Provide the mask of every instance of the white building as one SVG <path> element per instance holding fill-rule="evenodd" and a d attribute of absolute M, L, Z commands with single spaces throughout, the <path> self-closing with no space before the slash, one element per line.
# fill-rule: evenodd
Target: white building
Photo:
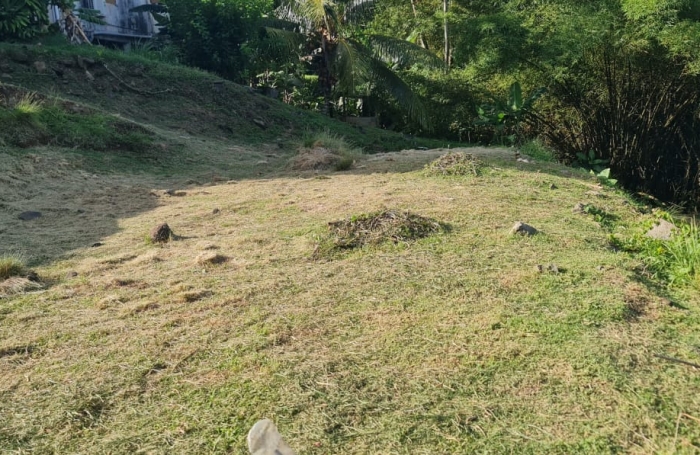
<path fill-rule="evenodd" d="M 154 20 L 150 13 L 138 13 L 128 12 L 132 8 L 151 3 L 149 0 L 77 0 L 75 4 L 75 11 L 84 8 L 98 11 L 106 25 L 99 25 L 90 22 L 82 21 L 82 25 L 87 37 L 94 43 L 118 45 L 123 47 L 152 38 L 158 31 Z M 49 11 L 50 22 L 55 23 L 61 21 L 61 10 L 54 6 Z"/>

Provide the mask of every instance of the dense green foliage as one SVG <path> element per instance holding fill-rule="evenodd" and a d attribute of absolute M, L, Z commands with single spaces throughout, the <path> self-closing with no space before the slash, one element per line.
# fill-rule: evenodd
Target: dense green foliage
<path fill-rule="evenodd" d="M 167 0 L 163 4 L 146 6 L 162 25 L 182 61 L 254 87 L 268 95 L 297 106 L 347 116 L 376 116 L 381 127 L 447 140 L 521 146 L 536 138 L 553 150 L 557 159 L 572 164 L 582 155 L 610 164 L 611 176 L 626 188 L 648 192 L 691 209 L 700 206 L 700 90 L 700 7 L 696 0 L 593 0 L 588 2 L 515 0 L 495 2 L 488 0 L 381 0 L 325 2 L 313 0 L 257 1 L 213 0 Z M 33 0 L 0 0 L 0 24 L 8 22 L 9 5 L 30 5 Z M 513 103 L 515 86 L 519 88 L 517 102 Z"/>
<path fill-rule="evenodd" d="M 48 21 L 48 2 L 44 0 L 0 0 L 0 40 L 14 38 L 30 38 L 40 33 Z"/>

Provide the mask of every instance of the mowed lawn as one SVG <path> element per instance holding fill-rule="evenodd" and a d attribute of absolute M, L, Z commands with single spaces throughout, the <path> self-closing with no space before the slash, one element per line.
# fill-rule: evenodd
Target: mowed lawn
<path fill-rule="evenodd" d="M 88 206 L 78 219 L 57 209 L 36 220 L 21 223 L 10 209 L 3 209 L 0 225 L 1 248 L 43 258 L 35 269 L 47 284 L 43 291 L 0 298 L 0 453 L 246 453 L 245 434 L 258 418 L 271 418 L 298 454 L 613 453 L 696 453 L 700 448 L 700 369 L 657 357 L 663 355 L 700 364 L 699 299 L 690 292 L 669 290 L 648 280 L 635 259 L 610 247 L 609 235 L 630 235 L 653 216 L 613 189 L 599 188 L 591 178 L 556 165 L 492 159 L 479 177 L 434 177 L 417 170 L 401 173 L 401 155 L 366 161 L 354 171 L 316 175 L 292 175 L 180 186 L 177 193 L 145 175 L 108 175 L 44 204 Z M 329 222 L 386 208 L 405 210 L 448 224 L 449 231 L 410 243 L 386 243 L 315 260 L 312 253 L 326 235 Z M 145 241 L 152 227 L 167 221 L 178 238 L 162 247 Z M 511 236 L 508 230 L 520 220 L 542 231 L 535 237 Z M 604 220 L 571 210 L 578 203 L 591 204 L 610 216 Z M 70 243 L 85 238 L 82 249 Z M 205 262 L 216 254 L 218 264 Z"/>

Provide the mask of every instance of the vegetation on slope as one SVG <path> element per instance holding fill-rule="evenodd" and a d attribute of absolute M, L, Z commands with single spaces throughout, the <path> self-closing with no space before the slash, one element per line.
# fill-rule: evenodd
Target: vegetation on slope
<path fill-rule="evenodd" d="M 359 130 L 310 113 L 303 114 L 227 82 L 219 93 L 215 76 L 79 47 L 85 68 L 65 49 L 1 46 L 3 56 L 18 51 L 30 56 L 29 62 L 9 62 L 14 88 L 6 85 L 0 115 L 14 127 L 1 132 L 5 145 L 0 146 L 0 247 L 24 258 L 21 273 L 31 266 L 43 282 L 26 292 L 0 292 L 0 452 L 218 453 L 244 452 L 246 432 L 258 418 L 271 417 L 299 453 L 636 453 L 663 452 L 693 453 L 700 445 L 699 362 L 697 267 L 675 283 L 650 256 L 696 258 L 696 230 L 659 252 L 645 240 L 642 257 L 627 252 L 661 214 L 590 175 L 552 163 L 515 161 L 511 151 L 473 148 L 434 162 L 429 173 L 424 166 L 449 150 L 416 151 L 358 156 L 350 171 L 284 171 L 297 146 L 344 146 L 338 134 L 370 150 L 383 140 L 396 147 L 405 139 L 379 131 Z M 127 152 L 100 144 L 133 119 L 143 128 L 144 148 Z M 341 254 L 313 255 L 336 220 L 344 240 L 371 233 Z M 150 229 L 166 221 L 177 235 L 163 245 L 143 241 Z M 371 214 L 408 213 L 418 226 L 379 222 Z M 533 237 L 511 236 L 509 229 L 519 219 L 541 231 Z M 69 72 L 32 74 L 33 59 Z M 16 140 L 36 133 L 20 122 L 33 121 L 43 140 L 24 144 Z M 26 210 L 39 210 L 43 216 L 26 222 L 17 215 Z M 108 73 L 99 75 L 99 58 L 131 88 Z M 225 118 L 238 129 L 229 134 L 217 126 Z M 146 160 L 160 152 L 169 157 L 164 163 Z M 233 111 L 254 114 L 266 128 Z M 80 134 L 93 130 L 94 143 Z M 71 136 L 78 148 L 66 147 Z"/>

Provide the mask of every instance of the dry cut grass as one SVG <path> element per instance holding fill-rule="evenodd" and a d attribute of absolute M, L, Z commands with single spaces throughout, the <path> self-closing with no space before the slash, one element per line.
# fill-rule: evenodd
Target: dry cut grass
<path fill-rule="evenodd" d="M 245 432 L 260 418 L 272 418 L 292 447 L 302 454 L 444 453 L 693 453 L 700 445 L 700 376 L 692 366 L 662 359 L 657 354 L 698 363 L 700 308 L 697 295 L 669 294 L 642 281 L 630 256 L 609 248 L 608 235 L 623 234 L 645 216 L 617 192 L 555 165 L 515 163 L 507 152 L 495 152 L 479 177 L 445 179 L 426 176 L 420 169 L 437 154 L 413 152 L 361 160 L 356 171 L 317 178 L 286 176 L 188 187 L 185 196 L 173 197 L 162 191 L 172 186 L 144 175 L 84 177 L 67 166 L 40 179 L 58 191 L 33 191 L 29 165 L 13 170 L 19 181 L 1 180 L 22 198 L 5 203 L 15 211 L 38 203 L 46 216 L 23 225 L 9 216 L 0 219 L 3 241 L 14 249 L 31 247 L 42 255 L 37 272 L 55 284 L 43 291 L 0 298 L 0 452 L 14 453 L 245 453 Z M 318 238 L 326 235 L 328 223 L 389 208 L 449 224 L 451 231 L 409 242 L 365 244 L 327 262 L 310 259 Z M 603 230 L 592 216 L 571 211 L 577 203 L 592 203 L 618 218 Z M 179 239 L 160 246 L 142 241 L 153 226 L 167 221 Z M 531 238 L 509 236 L 508 230 L 518 220 L 534 225 L 542 234 Z M 541 264 L 556 264 L 558 272 L 540 273 Z M 23 234 L 6 235 L 20 226 Z"/>

